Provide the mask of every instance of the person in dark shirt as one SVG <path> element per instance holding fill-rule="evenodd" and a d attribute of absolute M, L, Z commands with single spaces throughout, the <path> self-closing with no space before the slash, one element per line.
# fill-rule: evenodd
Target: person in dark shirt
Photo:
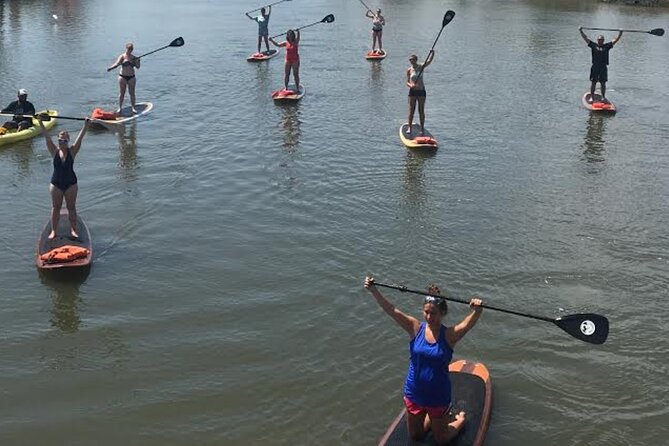
<path fill-rule="evenodd" d="M 596 88 L 596 83 L 600 82 L 602 102 L 608 102 L 605 95 L 606 93 L 607 71 L 607 67 L 609 63 L 609 50 L 622 38 L 623 31 L 619 30 L 619 35 L 610 42 L 604 43 L 604 35 L 598 35 L 596 43 L 589 39 L 584 32 L 582 27 L 579 27 L 579 32 L 584 40 L 591 49 L 592 53 L 592 64 L 590 73 L 591 91 L 589 102 L 593 102 Z"/>
<path fill-rule="evenodd" d="M 29 128 L 33 126 L 32 117 L 18 116 L 19 115 L 29 115 L 31 116 L 35 114 L 35 109 L 32 103 L 27 100 L 28 92 L 24 89 L 20 89 L 18 92 L 18 100 L 10 103 L 6 108 L 2 109 L 1 113 L 10 113 L 16 115 L 12 121 L 4 122 L 3 127 L 7 129 L 15 129 L 19 131 Z"/>

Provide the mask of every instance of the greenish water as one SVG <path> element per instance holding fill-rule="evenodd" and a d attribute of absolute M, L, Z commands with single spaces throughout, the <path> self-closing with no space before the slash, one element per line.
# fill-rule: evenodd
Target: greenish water
<path fill-rule="evenodd" d="M 401 408 L 401 390 L 407 363 L 407 338 L 361 288 L 365 274 L 419 288 L 434 280 L 459 298 L 478 292 L 489 303 L 548 316 L 590 311 L 608 316 L 611 322 L 611 337 L 602 347 L 581 343 L 552 325 L 487 311 L 478 325 L 458 346 L 455 357 L 483 361 L 492 373 L 495 405 L 487 445 L 655 445 L 667 442 L 669 413 L 667 325 L 669 159 L 666 148 L 669 131 L 668 38 L 627 33 L 611 53 L 608 96 L 620 107 L 616 117 L 591 116 L 579 103 L 588 85 L 590 54 L 577 32 L 578 25 L 653 29 L 667 23 L 666 11 L 577 2 L 523 1 L 378 1 L 388 22 L 383 39 L 389 56 L 378 65 L 362 58 L 371 43 L 370 24 L 357 0 L 293 1 L 274 8 L 269 32 L 276 33 L 335 14 L 337 22 L 305 29 L 300 50 L 305 97 L 296 107 L 275 106 L 269 96 L 282 85 L 282 57 L 255 66 L 244 59 L 255 50 L 256 26 L 241 14 L 256 5 L 245 1 L 7 1 L 0 3 L 0 104 L 10 103 L 17 88 L 27 88 L 37 108 L 57 108 L 62 115 L 82 116 L 96 107 L 114 108 L 117 91 L 115 75 L 104 70 L 131 40 L 140 55 L 183 35 L 187 45 L 147 56 L 138 75 L 138 99 L 153 101 L 155 111 L 122 134 L 90 132 L 75 165 L 80 187 L 78 206 L 92 233 L 96 259 L 88 276 L 62 280 L 38 275 L 34 266 L 35 241 L 48 216 L 51 160 L 40 139 L 0 148 L 2 269 L 0 273 L 1 331 L 0 444 L 136 444 L 140 445 L 289 444 L 374 444 Z M 396 133 L 406 118 L 405 72 L 409 53 L 424 56 L 436 35 L 445 8 L 457 11 L 437 46 L 436 60 L 425 73 L 428 127 L 442 145 L 434 156 L 407 152 Z M 419 317 L 420 301 L 405 295 L 387 293 L 399 307 Z M 458 321 L 467 310 L 454 304 L 448 322 Z M 76 131 L 79 124 L 62 120 L 58 128 Z"/>

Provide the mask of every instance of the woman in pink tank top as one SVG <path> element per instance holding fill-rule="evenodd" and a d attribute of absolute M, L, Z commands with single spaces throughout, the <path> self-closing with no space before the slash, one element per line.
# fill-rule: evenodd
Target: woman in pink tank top
<path fill-rule="evenodd" d="M 289 29 L 286 35 L 286 41 L 278 43 L 274 40 L 270 38 L 270 41 L 277 47 L 286 47 L 285 68 L 285 75 L 284 79 L 285 89 L 288 90 L 290 75 L 291 70 L 292 70 L 295 83 L 295 91 L 299 93 L 300 87 L 299 71 L 300 61 L 298 49 L 300 38 L 300 33 L 299 29 L 295 31 Z"/>

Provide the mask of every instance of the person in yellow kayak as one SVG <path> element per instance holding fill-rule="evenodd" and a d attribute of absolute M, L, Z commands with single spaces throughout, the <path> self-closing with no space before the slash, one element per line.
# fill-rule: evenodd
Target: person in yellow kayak
<path fill-rule="evenodd" d="M 592 64 L 590 72 L 591 92 L 588 102 L 594 102 L 595 91 L 597 82 L 600 82 L 602 101 L 607 103 L 606 94 L 606 84 L 608 76 L 609 52 L 622 36 L 623 31 L 619 29 L 619 34 L 610 42 L 605 43 L 604 35 L 598 35 L 596 43 L 590 40 L 584 32 L 582 27 L 579 27 L 579 31 L 586 44 L 591 48 L 592 56 Z"/>
<path fill-rule="evenodd" d="M 135 89 L 136 85 L 135 69 L 140 69 L 140 59 L 132 54 L 134 47 L 133 43 L 126 43 L 126 51 L 120 55 L 112 66 L 108 67 L 107 71 L 110 71 L 121 65 L 118 78 L 120 91 L 119 96 L 119 107 L 116 113 L 121 113 L 123 105 L 126 87 L 129 93 L 131 101 L 131 110 L 134 115 L 138 111 L 135 109 L 136 101 Z"/>
<path fill-rule="evenodd" d="M 18 92 L 18 97 L 16 101 L 11 102 L 8 106 L 1 110 L 1 113 L 14 114 L 14 118 L 10 121 L 4 123 L 2 127 L 7 130 L 15 130 L 20 131 L 29 128 L 33 126 L 32 118 L 25 115 L 35 115 L 35 108 L 33 104 L 27 100 L 28 92 L 24 89 L 20 89 Z"/>
<path fill-rule="evenodd" d="M 252 17 L 249 13 L 244 13 L 248 18 L 258 23 L 258 29 L 257 52 L 261 54 L 261 44 L 264 39 L 267 52 L 268 54 L 270 50 L 269 43 L 269 38 L 268 25 L 270 17 L 271 11 L 271 6 L 267 6 L 267 8 L 263 7 L 260 11 L 260 15 L 256 17 Z"/>
<path fill-rule="evenodd" d="M 379 305 L 410 337 L 409 348 L 410 352 L 409 367 L 404 387 L 404 400 L 409 434 L 414 441 L 421 441 L 430 429 L 437 444 L 446 444 L 454 438 L 464 426 L 466 419 L 466 412 L 460 411 L 452 417 L 448 414 L 451 407 L 451 386 L 449 369 L 454 347 L 477 322 L 482 312 L 482 301 L 474 295 L 470 301 L 471 313 L 456 325 L 449 327 L 441 324 L 448 311 L 447 300 L 438 297 L 426 296 L 422 307 L 424 322 L 399 310 L 379 292 L 372 277 L 365 277 L 364 286 L 373 296 Z M 429 285 L 428 294 L 441 296 L 439 288 L 435 285 Z"/>
<path fill-rule="evenodd" d="M 41 119 L 39 123 L 42 134 L 46 140 L 47 148 L 53 159 L 53 172 L 49 189 L 52 200 L 51 225 L 52 230 L 48 236 L 48 240 L 55 239 L 63 200 L 65 199 L 71 228 L 70 237 L 78 240 L 77 226 L 76 201 L 78 191 L 77 178 L 73 168 L 74 159 L 80 149 L 89 124 L 89 119 L 87 118 L 72 147 L 69 145 L 70 137 L 67 131 L 58 132 L 58 145 L 54 144 Z"/>

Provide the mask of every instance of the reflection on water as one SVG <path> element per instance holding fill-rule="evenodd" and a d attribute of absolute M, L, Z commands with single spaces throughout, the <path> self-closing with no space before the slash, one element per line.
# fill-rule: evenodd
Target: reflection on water
<path fill-rule="evenodd" d="M 595 113 L 590 113 L 588 119 L 586 127 L 586 132 L 583 145 L 584 149 L 584 157 L 587 162 L 592 163 L 605 161 L 604 155 L 605 147 L 604 149 L 605 142 L 604 137 L 606 116 Z"/>
<path fill-rule="evenodd" d="M 284 131 L 283 148 L 288 152 L 294 152 L 299 143 L 299 139 L 301 135 L 301 131 L 300 126 L 301 122 L 300 118 L 301 114 L 299 110 L 299 104 L 290 104 L 286 105 L 282 105 L 282 116 L 280 125 Z"/>
<path fill-rule="evenodd" d="M 437 151 L 431 149 L 419 150 L 406 150 L 405 167 L 403 179 L 403 200 L 406 207 L 412 212 L 422 209 L 426 202 L 426 189 L 424 169 L 426 160 L 432 158 Z"/>
<path fill-rule="evenodd" d="M 39 150 L 43 150 L 47 153 L 42 140 L 38 139 L 37 141 L 31 140 L 14 143 L 6 146 L 0 146 L 0 159 L 4 162 L 8 161 L 16 164 L 19 176 L 20 177 L 28 177 L 30 174 L 30 164 L 36 160 L 36 156 L 39 152 Z"/>
<path fill-rule="evenodd" d="M 136 128 L 136 123 L 133 123 L 127 126 L 124 126 L 116 133 L 119 146 L 119 165 L 122 169 L 120 175 L 121 179 L 127 182 L 131 182 L 137 179 L 138 160 L 137 159 Z"/>
<path fill-rule="evenodd" d="M 81 321 L 78 308 L 80 302 L 79 291 L 80 286 L 84 283 L 90 272 L 90 267 L 87 268 L 65 269 L 54 271 L 38 271 L 42 284 L 46 285 L 51 291 L 51 296 L 53 304 L 50 321 L 52 327 L 56 328 L 65 333 L 72 333 L 78 331 Z"/>

